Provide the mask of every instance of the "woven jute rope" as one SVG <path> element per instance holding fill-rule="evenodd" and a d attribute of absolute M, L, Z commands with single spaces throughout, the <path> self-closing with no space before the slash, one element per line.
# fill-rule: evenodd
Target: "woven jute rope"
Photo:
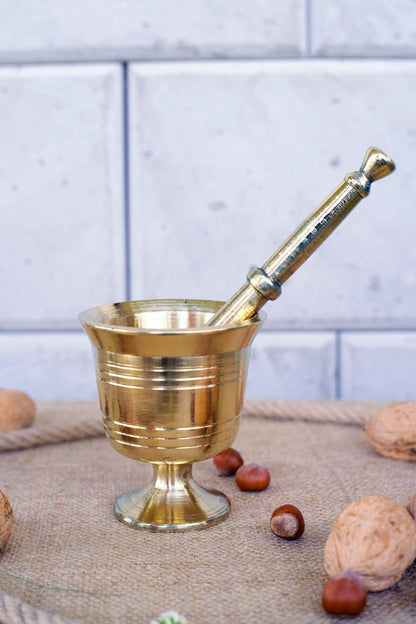
<path fill-rule="evenodd" d="M 245 402 L 242 417 L 267 418 L 279 420 L 301 420 L 307 422 L 320 422 L 358 426 L 363 426 L 371 414 L 384 404 L 379 401 L 372 401 L 362 402 L 329 400 L 325 401 L 312 401 L 308 400 L 290 401 L 268 400 L 249 400 Z M 0 434 L 0 452 L 27 448 L 47 444 L 51 444 L 100 436 L 104 434 L 103 426 L 99 419 L 89 419 L 74 423 L 66 424 L 43 424 L 24 429 Z"/>
<path fill-rule="evenodd" d="M 76 620 L 63 618 L 58 614 L 51 614 L 34 608 L 30 605 L 17 599 L 5 594 L 0 594 L 0 620 L 1 624 L 81 624 Z"/>
<path fill-rule="evenodd" d="M 29 428 L 0 434 L 0 451 L 5 451 L 22 449 L 47 444 L 60 443 L 60 442 L 83 439 L 103 435 L 103 427 L 100 421 L 93 420 L 79 422 L 73 425 L 63 425 L 55 424 L 34 426 Z"/>
<path fill-rule="evenodd" d="M 384 403 L 377 401 L 367 401 L 363 402 L 330 400 L 302 400 L 290 401 L 268 400 L 247 400 L 244 405 L 243 415 L 258 418 L 267 418 L 279 420 L 300 420 L 306 422 L 328 423 L 359 426 L 365 425 L 372 413 L 381 408 Z"/>

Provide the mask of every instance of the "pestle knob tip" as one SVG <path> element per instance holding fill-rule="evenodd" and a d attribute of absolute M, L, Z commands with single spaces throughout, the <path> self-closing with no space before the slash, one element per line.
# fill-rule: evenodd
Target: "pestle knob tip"
<path fill-rule="evenodd" d="M 365 154 L 360 170 L 368 179 L 371 182 L 378 180 L 388 175 L 396 169 L 394 161 L 383 152 L 375 147 L 370 147 Z"/>

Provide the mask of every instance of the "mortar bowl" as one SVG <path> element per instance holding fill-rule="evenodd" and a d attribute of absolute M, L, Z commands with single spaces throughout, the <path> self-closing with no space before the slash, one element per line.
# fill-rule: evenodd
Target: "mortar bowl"
<path fill-rule="evenodd" d="M 240 323 L 206 328 L 206 323 L 221 306 L 222 301 L 165 299 L 159 300 L 129 301 L 95 307 L 81 313 L 79 319 L 93 346 L 98 391 L 105 432 L 112 447 L 126 457 L 153 464 L 153 481 L 143 488 L 120 496 L 115 501 L 114 511 L 119 520 L 131 526 L 158 531 L 180 531 L 213 525 L 226 517 L 230 510 L 230 502 L 223 493 L 201 487 L 192 477 L 192 463 L 214 457 L 231 445 L 237 433 L 243 402 L 251 342 L 265 318 L 260 314 Z"/>

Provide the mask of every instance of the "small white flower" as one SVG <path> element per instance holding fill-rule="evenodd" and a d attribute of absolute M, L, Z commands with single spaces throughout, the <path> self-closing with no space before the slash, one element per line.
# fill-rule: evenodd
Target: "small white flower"
<path fill-rule="evenodd" d="M 165 612 L 160 615 L 155 619 L 151 620 L 150 624 L 187 624 L 186 617 L 177 613 L 175 610 L 170 610 Z"/>

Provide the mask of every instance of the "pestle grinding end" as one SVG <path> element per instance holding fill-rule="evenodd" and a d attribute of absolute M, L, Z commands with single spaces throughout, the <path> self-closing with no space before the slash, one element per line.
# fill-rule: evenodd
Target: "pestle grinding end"
<path fill-rule="evenodd" d="M 395 165 L 392 159 L 388 157 L 385 153 L 375 147 L 370 147 L 367 151 L 365 155 L 359 171 L 347 174 L 344 180 L 358 192 L 361 197 L 365 197 L 369 194 L 372 182 L 380 179 L 388 175 L 395 170 Z"/>
<path fill-rule="evenodd" d="M 371 147 L 367 150 L 362 163 L 360 169 L 371 182 L 378 180 L 388 175 L 396 169 L 394 161 L 383 152 L 375 147 Z"/>

